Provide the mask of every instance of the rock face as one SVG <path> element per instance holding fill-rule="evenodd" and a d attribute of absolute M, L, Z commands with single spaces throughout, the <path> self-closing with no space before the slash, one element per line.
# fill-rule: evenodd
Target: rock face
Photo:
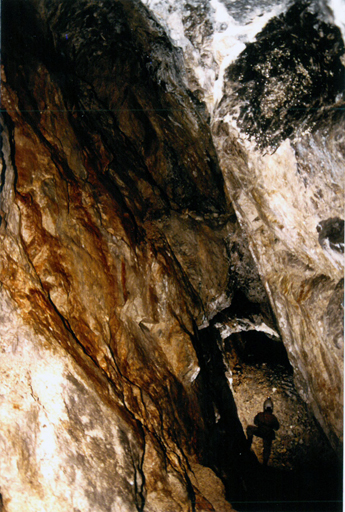
<path fill-rule="evenodd" d="M 334 18 L 327 3 L 298 2 L 285 6 L 283 2 L 257 5 L 225 2 L 177 2 L 174 10 L 167 15 L 165 0 L 146 2 L 165 22 L 175 43 L 184 50 L 189 87 L 208 105 L 211 116 L 212 133 L 228 193 L 258 268 L 275 314 L 279 330 L 295 372 L 295 382 L 303 399 L 309 404 L 335 447 L 341 452 L 343 421 L 342 403 L 343 377 L 343 282 L 344 135 L 344 45 L 340 30 L 333 24 Z M 329 320 L 331 309 L 338 312 Z"/>
<path fill-rule="evenodd" d="M 332 108 L 340 100 L 342 42 L 338 31 L 323 21 L 315 33 L 325 32 L 329 47 L 324 79 L 328 86 L 326 96 L 300 105 L 311 110 L 293 122 L 287 110 L 282 131 L 263 119 L 253 109 L 249 117 L 236 111 L 248 89 L 253 102 L 264 103 L 265 91 L 258 100 L 245 75 L 249 49 L 228 69 L 212 57 L 215 29 L 212 3 L 180 4 L 168 14 L 186 31 L 182 44 L 158 22 L 163 3 L 151 4 L 156 16 L 140 2 L 79 0 L 60 2 L 47 0 L 3 1 L 2 117 L 0 262 L 1 302 L 1 423 L 0 488 L 4 511 L 131 511 L 160 512 L 230 510 L 221 482 L 212 470 L 227 471 L 230 490 L 238 485 L 236 465 L 244 446 L 244 435 L 230 390 L 220 345 L 203 330 L 221 310 L 230 322 L 235 301 L 247 304 L 247 322 L 284 340 L 301 395 L 311 406 L 335 447 L 340 447 L 342 424 L 342 208 L 343 143 L 340 117 Z M 283 85 L 285 79 L 265 63 L 257 67 L 267 90 L 275 91 L 274 78 Z M 313 75 L 298 62 L 297 94 L 311 84 Z M 222 427 L 227 432 L 219 461 L 211 445 Z M 194 63 L 203 58 L 202 74 Z M 266 44 L 268 27 L 259 40 Z M 314 118 L 315 104 L 323 108 Z M 308 8 L 293 19 L 303 19 Z M 272 98 L 278 111 L 280 97 Z M 224 82 L 214 83 L 217 72 Z"/>
<path fill-rule="evenodd" d="M 234 66 L 229 67 L 223 98 L 218 108 L 214 128 L 222 167 L 226 170 L 229 190 L 242 224 L 251 241 L 252 250 L 266 285 L 285 345 L 295 372 L 295 381 L 302 397 L 309 403 L 335 446 L 342 437 L 343 422 L 342 403 L 343 345 L 341 341 L 343 332 L 336 337 L 330 330 L 327 319 L 329 308 L 341 286 L 343 275 L 343 203 L 344 143 L 343 139 L 344 119 L 341 108 L 341 93 L 344 89 L 344 70 L 339 57 L 345 53 L 339 30 L 321 21 L 300 2 L 289 9 L 287 13 L 269 23 L 257 38 L 259 42 L 249 46 Z M 240 133 L 244 133 L 267 151 L 249 150 L 251 142 L 243 142 L 248 151 L 238 151 L 238 158 L 233 162 L 229 148 L 238 139 L 229 122 L 223 119 L 243 93 L 253 104 L 242 110 L 236 118 Z M 293 42 L 303 33 L 317 51 L 315 55 L 308 52 L 309 66 L 304 52 L 297 52 L 294 44 L 285 43 L 284 30 L 288 30 Z M 333 317 L 334 327 L 340 333 L 342 326 L 342 298 L 337 303 L 337 319 Z M 266 47 L 272 48 L 263 63 L 254 57 L 263 54 Z M 253 65 L 253 60 L 258 63 L 254 68 L 262 79 L 247 74 Z M 306 31 L 312 22 L 316 33 Z M 323 53 L 317 50 L 322 43 Z M 254 89 L 260 83 L 260 92 Z M 330 47 L 324 43 L 326 37 Z"/>

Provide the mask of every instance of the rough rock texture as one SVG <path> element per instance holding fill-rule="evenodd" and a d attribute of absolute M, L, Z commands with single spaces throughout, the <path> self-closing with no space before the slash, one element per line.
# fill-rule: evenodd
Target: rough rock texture
<path fill-rule="evenodd" d="M 121 511 L 129 510 L 164 511 L 214 510 L 211 498 L 205 497 L 209 480 L 218 480 L 215 475 L 198 479 L 189 466 L 204 462 L 206 437 L 215 420 L 214 415 L 203 415 L 205 385 L 194 346 L 198 339 L 196 328 L 230 302 L 234 287 L 230 285 L 227 235 L 238 228 L 227 200 L 208 126 L 180 82 L 173 48 L 160 27 L 140 4 L 121 2 L 32 3 L 27 1 L 4 3 L 5 30 L 2 99 L 3 115 L 1 259 L 2 313 L 2 397 L 6 414 L 2 415 L 1 491 L 6 511 L 28 510 Z M 231 418 L 234 428 L 231 442 L 244 440 L 240 424 Z M 231 510 L 220 493 L 216 499 L 216 510 Z M 168 53 L 170 65 L 162 58 Z"/>
<path fill-rule="evenodd" d="M 164 0 L 148 0 L 147 4 L 164 20 L 175 44 L 184 50 L 189 87 L 208 105 L 211 116 L 212 133 L 228 193 L 271 301 L 278 327 L 293 366 L 295 382 L 303 399 L 309 404 L 335 447 L 342 453 L 343 406 L 343 297 L 341 290 L 344 264 L 343 252 L 344 168 L 344 43 L 339 28 L 334 25 L 334 14 L 326 2 L 268 2 L 252 3 L 219 1 L 199 2 L 177 2 L 170 12 Z"/>
<path fill-rule="evenodd" d="M 333 301 L 337 301 L 337 316 L 332 318 L 333 329 L 340 333 L 343 325 L 342 300 L 336 290 L 341 286 L 344 264 L 342 251 L 343 237 L 343 218 L 344 132 L 345 121 L 343 113 L 344 67 L 339 59 L 345 52 L 338 28 L 321 22 L 302 2 L 290 8 L 286 14 L 269 23 L 253 45 L 249 45 L 247 49 L 229 69 L 223 98 L 218 108 L 214 125 L 216 144 L 231 196 L 242 225 L 248 235 L 253 253 L 265 282 L 286 348 L 295 371 L 295 381 L 302 397 L 309 403 L 334 445 L 341 449 L 343 422 L 342 396 L 343 386 L 343 331 L 336 344 L 327 319 Z M 244 106 L 236 119 L 239 132 L 232 128 L 230 119 L 226 120 L 227 114 L 239 104 L 232 96 L 237 87 L 234 83 L 235 76 L 244 83 L 243 94 L 253 106 Z M 314 55 L 308 51 L 308 65 L 305 50 L 299 52 L 284 36 L 285 30 L 289 31 L 291 40 L 300 39 L 302 33 L 309 44 L 318 52 Z M 263 61 L 254 57 L 264 55 L 264 46 L 275 49 Z M 253 66 L 253 61 L 261 79 L 246 74 Z M 252 136 L 265 152 L 253 148 Z M 312 23 L 316 33 L 306 30 Z M 333 230 L 327 229 L 324 223 L 333 225 Z M 255 89 L 258 83 L 261 88 L 259 93 Z M 317 50 L 322 43 L 323 53 Z"/>
<path fill-rule="evenodd" d="M 241 484 L 237 461 L 244 449 L 244 436 L 229 385 L 229 373 L 221 347 L 204 328 L 223 310 L 225 327 L 244 314 L 242 325 L 283 337 L 301 394 L 310 405 L 337 448 L 341 437 L 342 345 L 341 316 L 342 278 L 342 137 L 338 116 L 324 113 L 317 131 L 286 140 L 286 132 L 279 133 L 281 144 L 273 154 L 254 111 L 253 116 L 264 151 L 247 138 L 252 135 L 233 110 L 236 100 L 235 68 L 226 73 L 213 56 L 215 27 L 211 2 L 193 2 L 169 11 L 171 16 L 182 13 L 181 26 L 185 25 L 185 45 L 179 45 L 141 2 L 103 0 L 7 0 L 3 2 L 2 112 L 0 264 L 1 360 L 0 490 L 5 511 L 124 512 L 231 511 L 218 475 L 226 471 L 229 499 Z M 330 54 L 337 64 L 343 47 L 333 27 L 331 33 L 339 49 Z M 212 449 L 221 431 L 226 433 L 220 457 Z M 222 79 L 215 89 L 222 102 L 216 103 L 213 88 L 218 70 Z M 327 107 L 340 100 L 336 91 L 326 97 Z M 297 128 L 310 121 L 310 115 L 302 118 Z M 194 64 L 201 57 L 203 70 Z M 246 66 L 246 54 L 238 63 Z"/>

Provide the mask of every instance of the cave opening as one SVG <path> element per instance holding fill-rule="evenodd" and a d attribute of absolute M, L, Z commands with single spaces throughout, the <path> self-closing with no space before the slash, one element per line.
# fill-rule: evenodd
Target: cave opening
<path fill-rule="evenodd" d="M 223 339 L 220 333 L 219 317 L 225 318 L 224 313 L 216 317 L 210 326 L 200 331 L 199 340 L 203 362 L 202 371 L 211 390 L 205 395 L 213 404 L 214 418 L 210 420 L 209 457 L 206 461 L 223 481 L 227 494 L 227 498 L 237 511 L 320 511 L 327 512 L 340 511 L 342 506 L 342 474 L 341 465 L 322 429 L 296 390 L 293 378 L 293 370 L 283 343 L 261 331 L 251 330 L 234 333 Z M 254 416 L 263 409 L 263 402 L 269 396 L 273 398 L 274 412 L 280 424 L 273 444 L 268 466 L 263 466 L 263 450 L 262 439 L 255 438 L 250 451 L 246 443 L 245 433 L 248 425 L 253 424 Z"/>
<path fill-rule="evenodd" d="M 229 339 L 224 340 L 225 342 L 227 352 L 231 353 L 233 351 L 236 355 L 237 358 L 245 364 L 252 364 L 258 366 L 267 365 L 273 368 L 284 369 L 287 373 L 291 374 L 293 373 L 293 369 L 290 363 L 284 344 L 280 341 L 271 338 L 263 332 L 250 330 L 232 334 Z"/>

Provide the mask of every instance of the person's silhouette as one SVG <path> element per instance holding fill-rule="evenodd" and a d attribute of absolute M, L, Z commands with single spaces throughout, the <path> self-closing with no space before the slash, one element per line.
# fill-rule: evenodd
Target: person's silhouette
<path fill-rule="evenodd" d="M 267 398 L 264 403 L 263 408 L 263 412 L 259 412 L 254 419 L 254 425 L 249 425 L 247 428 L 247 436 L 249 447 L 250 449 L 254 435 L 263 439 L 263 464 L 266 466 L 270 457 L 272 442 L 275 438 L 275 430 L 278 430 L 280 426 L 276 417 L 273 413 L 273 402 L 271 398 Z"/>

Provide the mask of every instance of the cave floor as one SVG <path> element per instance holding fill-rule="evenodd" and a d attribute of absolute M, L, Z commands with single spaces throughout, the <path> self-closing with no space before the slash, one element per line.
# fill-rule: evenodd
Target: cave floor
<path fill-rule="evenodd" d="M 252 424 L 256 413 L 262 410 L 263 402 L 270 395 L 274 402 L 274 412 L 281 424 L 273 443 L 271 455 L 267 468 L 262 465 L 262 440 L 254 437 L 252 448 L 251 459 L 243 462 L 242 475 L 244 491 L 242 496 L 235 502 L 229 498 L 234 508 L 240 511 L 274 511 L 279 512 L 298 511 L 302 512 L 315 511 L 330 512 L 342 510 L 342 467 L 330 446 L 327 439 L 315 420 L 308 412 L 307 407 L 298 395 L 294 386 L 292 372 L 283 365 L 261 364 L 240 361 L 236 358 L 230 361 L 233 377 L 233 392 L 240 420 L 245 432 L 247 425 Z"/>

